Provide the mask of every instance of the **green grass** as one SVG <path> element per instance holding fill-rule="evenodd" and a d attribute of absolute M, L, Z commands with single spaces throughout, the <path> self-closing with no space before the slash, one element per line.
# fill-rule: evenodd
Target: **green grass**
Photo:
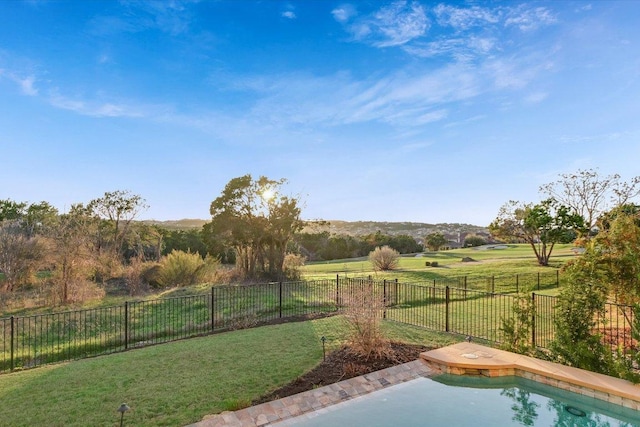
<path fill-rule="evenodd" d="M 338 275 L 353 277 L 371 277 L 381 280 L 395 280 L 410 283 L 456 278 L 467 276 L 470 279 L 495 278 L 513 278 L 517 275 L 523 278 L 528 277 L 533 277 L 539 273 L 552 276 L 558 268 L 575 256 L 571 249 L 573 245 L 555 245 L 549 268 L 539 266 L 530 245 L 523 244 L 507 245 L 507 249 L 482 250 L 475 248 L 469 248 L 435 252 L 427 252 L 418 257 L 401 257 L 399 267 L 393 271 L 381 272 L 374 271 L 370 262 L 364 258 L 341 260 L 326 262 L 310 262 L 302 268 L 304 278 L 334 278 Z M 438 267 L 425 266 L 425 262 L 438 262 Z M 465 257 L 471 257 L 476 262 L 460 262 Z M 546 290 L 546 294 L 555 294 L 556 291 Z"/>
<path fill-rule="evenodd" d="M 125 401 L 132 409 L 125 414 L 125 425 L 148 426 L 184 425 L 198 421 L 205 415 L 238 408 L 291 381 L 320 362 L 322 355 L 321 337 L 326 336 L 328 350 L 341 346 L 345 339 L 345 325 L 340 316 L 307 322 L 293 323 L 243 330 L 155 346 L 117 354 L 39 368 L 0 376 L 0 424 L 15 426 L 113 426 L 119 423 L 118 406 Z M 391 339 L 434 346 L 446 345 L 458 341 L 459 337 L 426 331 L 420 328 L 385 322 L 383 326 Z"/>

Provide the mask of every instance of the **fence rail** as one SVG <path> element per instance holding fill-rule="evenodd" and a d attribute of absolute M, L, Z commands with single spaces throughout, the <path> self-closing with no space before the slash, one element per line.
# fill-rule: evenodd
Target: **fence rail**
<path fill-rule="evenodd" d="M 280 320 L 338 313 L 364 285 L 384 301 L 383 319 L 435 330 L 466 335 L 500 343 L 502 320 L 513 316 L 512 306 L 516 298 L 514 294 L 496 292 L 495 280 L 489 281 L 489 290 L 475 289 L 467 279 L 413 283 L 401 283 L 394 281 L 337 277 L 321 280 L 271 283 L 242 286 L 214 286 L 209 294 L 175 297 L 143 301 L 129 301 L 120 306 L 0 319 L 0 373 L 39 366 L 45 364 L 95 356 L 228 330 L 251 327 Z M 599 323 L 599 332 L 605 341 L 615 347 L 621 345 L 629 349 L 636 344 L 631 335 L 633 312 L 630 307 L 608 303 L 605 317 Z M 531 297 L 535 307 L 531 341 L 537 347 L 548 348 L 554 336 L 557 298 L 531 292 Z M 534 290 L 541 282 L 538 276 L 533 278 Z"/>

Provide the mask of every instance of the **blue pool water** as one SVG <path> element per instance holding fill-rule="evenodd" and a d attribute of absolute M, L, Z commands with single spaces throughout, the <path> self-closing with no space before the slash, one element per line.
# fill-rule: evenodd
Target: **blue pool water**
<path fill-rule="evenodd" d="M 460 377 L 443 375 L 433 379 L 421 378 L 387 388 L 356 399 L 345 402 L 283 422 L 280 426 L 312 427 L 317 426 L 451 426 L 556 426 L 623 427 L 640 426 L 640 416 L 637 411 L 517 377 L 493 378 Z"/>

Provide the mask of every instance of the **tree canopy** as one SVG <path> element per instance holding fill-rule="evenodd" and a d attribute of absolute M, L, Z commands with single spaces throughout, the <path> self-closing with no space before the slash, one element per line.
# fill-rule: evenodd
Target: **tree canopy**
<path fill-rule="evenodd" d="M 281 279 L 283 275 L 283 265 L 288 243 L 296 232 L 301 230 L 303 225 L 300 215 L 299 199 L 281 194 L 281 188 L 287 181 L 283 179 L 275 180 L 262 176 L 256 180 L 249 174 L 229 180 L 221 195 L 211 203 L 210 212 L 213 220 L 204 226 L 204 233 L 208 241 L 221 240 L 235 249 L 236 265 L 248 278 L 266 276 L 272 279 Z"/>
<path fill-rule="evenodd" d="M 555 199 L 549 198 L 537 204 L 525 204 L 515 201 L 511 201 L 501 207 L 497 217 L 489 227 L 492 234 L 497 238 L 508 241 L 522 241 L 530 244 L 540 265 L 547 266 L 555 243 L 568 243 L 574 240 L 578 234 L 584 232 L 584 220 L 580 215 L 572 212 L 569 207 L 559 204 Z"/>
<path fill-rule="evenodd" d="M 585 169 L 572 173 L 560 174 L 558 180 L 540 187 L 540 192 L 556 200 L 584 218 L 585 225 L 589 231 L 594 228 L 598 219 L 601 215 L 617 206 L 628 204 L 640 194 L 640 176 L 636 176 L 627 182 L 623 181 L 618 173 L 602 177 L 596 169 Z"/>
<path fill-rule="evenodd" d="M 425 238 L 425 245 L 432 251 L 437 251 L 443 246 L 447 243 L 447 240 L 442 233 L 438 232 L 429 234 Z"/>

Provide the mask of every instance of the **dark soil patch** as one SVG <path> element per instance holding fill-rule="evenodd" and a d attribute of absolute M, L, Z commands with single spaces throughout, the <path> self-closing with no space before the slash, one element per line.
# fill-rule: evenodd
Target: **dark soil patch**
<path fill-rule="evenodd" d="M 416 360 L 421 352 L 428 351 L 430 347 L 400 343 L 391 343 L 391 349 L 382 357 L 368 359 L 354 352 L 348 347 L 344 347 L 327 355 L 325 360 L 320 363 L 317 367 L 288 384 L 252 402 L 253 405 L 278 399 L 316 388 L 390 367 Z"/>

